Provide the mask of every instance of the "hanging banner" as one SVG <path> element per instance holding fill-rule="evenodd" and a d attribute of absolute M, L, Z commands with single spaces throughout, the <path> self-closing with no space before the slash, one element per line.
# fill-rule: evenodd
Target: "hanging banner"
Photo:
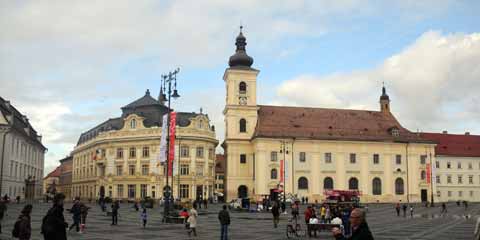
<path fill-rule="evenodd" d="M 167 130 L 168 114 L 164 114 L 166 115 L 163 115 L 162 126 L 161 137 L 160 144 L 160 148 L 158 158 L 159 162 L 162 163 L 166 162 L 166 158 L 167 142 Z"/>
<path fill-rule="evenodd" d="M 432 178 L 432 188 L 434 188 L 435 190 L 436 178 L 436 174 L 435 176 L 436 168 L 436 164 L 432 164 L 431 168 L 432 174 L 431 172 Z M 431 159 L 431 155 L 430 153 L 430 157 Z M 431 162 L 433 162 L 432 159 Z"/>
<path fill-rule="evenodd" d="M 284 160 L 280 160 L 280 185 L 283 185 L 284 177 Z"/>
<path fill-rule="evenodd" d="M 430 184 L 431 180 L 431 168 L 430 168 L 431 166 L 430 165 L 432 164 L 428 163 L 426 165 L 426 173 L 427 177 L 426 175 L 427 184 Z"/>
<path fill-rule="evenodd" d="M 286 161 L 284 162 L 284 166 L 285 172 L 284 170 L 285 174 L 284 175 L 285 181 L 288 181 L 289 177 L 288 165 L 288 161 Z"/>
<path fill-rule="evenodd" d="M 170 129 L 169 144 L 170 148 L 169 149 L 168 164 L 169 172 L 168 176 L 172 176 L 173 168 L 172 170 L 173 165 L 173 161 L 175 156 L 175 139 L 176 119 L 176 112 L 171 112 L 170 117 Z"/>

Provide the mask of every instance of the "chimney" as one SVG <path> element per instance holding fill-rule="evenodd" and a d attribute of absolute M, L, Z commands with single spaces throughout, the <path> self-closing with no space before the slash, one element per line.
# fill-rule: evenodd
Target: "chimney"
<path fill-rule="evenodd" d="M 468 132 L 465 132 L 465 135 L 470 135 L 470 132 L 466 131 Z"/>
<path fill-rule="evenodd" d="M 441 133 L 445 134 L 448 134 L 448 131 L 445 130 Z"/>

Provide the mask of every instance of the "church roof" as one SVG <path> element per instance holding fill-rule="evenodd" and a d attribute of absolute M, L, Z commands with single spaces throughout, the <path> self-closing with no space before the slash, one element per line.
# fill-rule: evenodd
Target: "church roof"
<path fill-rule="evenodd" d="M 480 157 L 480 135 L 460 134 L 434 133 L 421 133 L 420 135 L 424 138 L 438 143 L 435 148 L 435 154 L 438 155 L 450 156 L 465 157 Z"/>
<path fill-rule="evenodd" d="M 360 110 L 335 109 L 319 108 L 297 107 L 271 106 L 259 105 L 257 124 L 253 138 L 263 137 L 274 138 L 297 138 L 327 140 L 362 141 L 410 142 L 417 142 L 432 143 L 431 141 L 424 139 L 417 134 L 413 133 L 401 126 L 394 116 L 388 112 Z M 393 130 L 398 131 L 398 135 L 393 134 Z"/>
<path fill-rule="evenodd" d="M 135 108 L 144 106 L 157 105 L 162 105 L 162 104 L 150 95 L 150 90 L 149 92 L 148 88 L 144 96 L 123 107 L 122 108 L 122 109 L 127 108 Z"/>

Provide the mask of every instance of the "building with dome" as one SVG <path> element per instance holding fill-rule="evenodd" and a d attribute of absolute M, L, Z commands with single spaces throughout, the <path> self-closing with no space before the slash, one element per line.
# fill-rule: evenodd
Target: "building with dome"
<path fill-rule="evenodd" d="M 91 129 L 81 134 L 77 144 L 71 154 L 73 158 L 72 183 L 72 196 L 78 196 L 84 199 L 96 199 L 102 195 L 115 199 L 121 199 L 136 200 L 151 197 L 157 199 L 162 197 L 162 190 L 166 183 L 166 166 L 159 164 L 160 138 L 162 134 L 162 117 L 170 110 L 165 106 L 161 92 L 158 99 L 153 98 L 148 89 L 144 96 L 121 108 L 122 112 L 120 117 L 108 119 Z M 216 139 L 214 126 L 210 125 L 209 115 L 199 112 L 177 112 L 176 123 L 175 157 L 173 171 L 173 181 L 169 182 L 173 189 L 173 196 L 183 200 L 212 197 L 214 192 L 215 147 L 219 144 Z"/>
<path fill-rule="evenodd" d="M 225 124 L 225 139 L 222 145 L 225 151 L 226 162 L 225 175 L 225 192 L 227 201 L 238 198 L 260 199 L 266 196 L 276 196 L 284 190 L 287 196 L 308 197 L 310 201 L 323 200 L 328 190 L 356 190 L 361 192 L 361 201 L 366 202 L 410 202 L 429 201 L 435 191 L 428 182 L 425 172 L 429 163 L 435 162 L 434 142 L 423 138 L 418 134 L 410 131 L 402 126 L 391 111 L 390 100 L 385 87 L 382 88 L 378 110 L 359 110 L 261 105 L 257 104 L 257 78 L 260 71 L 252 67 L 254 60 L 246 52 L 246 39 L 241 29 L 236 41 L 236 52 L 229 60 L 229 66 L 225 71 L 223 77 L 226 87 L 226 102 L 224 110 Z"/>

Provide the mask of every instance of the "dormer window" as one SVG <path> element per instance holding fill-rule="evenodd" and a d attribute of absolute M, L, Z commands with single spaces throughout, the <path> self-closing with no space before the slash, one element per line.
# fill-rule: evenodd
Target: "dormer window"
<path fill-rule="evenodd" d="M 199 129 L 202 129 L 203 127 L 203 121 L 201 120 L 199 120 L 197 125 Z"/>
<path fill-rule="evenodd" d="M 243 82 L 240 82 L 239 87 L 239 93 L 241 94 L 245 94 L 247 90 L 247 86 L 245 82 L 241 81 Z"/>
<path fill-rule="evenodd" d="M 398 137 L 400 133 L 399 134 L 399 129 L 395 127 L 392 127 L 390 131 L 392 136 L 397 137 Z"/>
<path fill-rule="evenodd" d="M 130 121 L 130 125 L 131 129 L 135 129 L 136 127 L 136 121 L 137 120 L 133 119 Z"/>

